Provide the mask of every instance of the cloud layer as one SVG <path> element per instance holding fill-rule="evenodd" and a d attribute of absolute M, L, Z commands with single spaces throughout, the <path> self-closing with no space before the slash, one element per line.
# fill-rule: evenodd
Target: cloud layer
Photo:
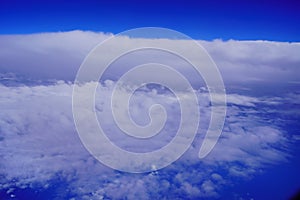
<path fill-rule="evenodd" d="M 76 73 L 88 52 L 97 44 L 112 36 L 108 34 L 100 33 L 76 31 L 71 32 L 49 33 L 26 35 L 4 35 L 0 36 L 0 43 L 1 47 L 0 52 L 0 72 L 13 73 L 33 79 L 52 79 L 74 81 Z M 299 85 L 300 81 L 299 74 L 300 57 L 299 59 L 300 47 L 300 43 L 293 43 L 262 41 L 235 41 L 231 40 L 227 41 L 213 40 L 215 41 L 197 41 L 205 47 L 205 48 L 214 60 L 222 74 L 226 85 L 230 86 L 239 84 L 243 87 L 260 84 L 261 85 L 275 86 L 294 84 Z M 191 81 L 197 82 L 199 78 L 193 76 L 193 72 L 179 60 L 169 55 L 164 55 L 165 57 L 160 60 L 166 62 L 183 73 L 187 73 Z M 173 40 L 161 40 L 161 45 L 166 47 L 171 46 L 175 46 L 189 52 L 191 56 L 197 60 L 198 58 L 193 49 L 185 50 L 185 41 Z M 136 56 L 139 57 L 138 61 L 143 63 L 149 59 L 148 51 L 142 51 L 132 56 L 127 56 L 126 62 L 128 66 L 136 65 Z M 133 43 L 143 40 L 151 42 L 158 39 L 131 39 L 128 43 L 128 38 L 124 36 L 119 36 L 120 43 L 130 46 Z M 107 78 L 115 78 L 123 67 L 124 61 L 121 65 L 117 63 L 118 71 L 113 71 Z M 114 47 L 109 51 L 114 52 Z M 158 52 L 150 52 L 154 54 Z"/>
<path fill-rule="evenodd" d="M 0 149 L 0 155 L 2 159 L 0 171 L 1 177 L 1 189 L 7 190 L 9 194 L 14 194 L 14 188 L 32 188 L 38 185 L 45 190 L 52 187 L 53 181 L 59 179 L 64 181 L 68 192 L 57 193 L 57 198 L 77 197 L 91 199 L 107 198 L 116 199 L 126 197 L 130 199 L 141 198 L 145 199 L 158 198 L 182 198 L 217 197 L 221 189 L 227 184 L 231 184 L 231 180 L 235 178 L 247 179 L 258 173 L 268 165 L 283 162 L 288 159 L 289 154 L 286 148 L 290 144 L 287 137 L 276 125 L 271 125 L 260 117 L 267 111 L 259 110 L 259 106 L 268 106 L 272 100 L 232 94 L 228 94 L 228 116 L 221 139 L 209 156 L 201 160 L 197 156 L 205 131 L 205 126 L 210 119 L 208 93 L 198 91 L 197 94 L 202 103 L 200 128 L 192 146 L 184 156 L 167 168 L 156 172 L 144 174 L 130 174 L 117 172 L 102 165 L 89 154 L 81 143 L 76 132 L 72 117 L 71 106 L 72 85 L 64 82 L 58 82 L 57 84 L 45 86 L 41 85 L 12 87 L 0 86 L 1 96 L 0 106 L 2 111 L 0 115 L 1 132 Z M 162 93 L 158 98 L 151 89 L 137 92 L 133 106 L 139 106 L 138 112 L 147 111 L 148 104 L 159 103 L 163 104 L 167 110 L 172 111 L 168 117 L 169 121 L 164 128 L 162 136 L 150 143 L 139 143 L 115 135 L 122 133 L 112 127 L 116 126 L 107 118 L 98 118 L 109 131 L 113 141 L 120 146 L 132 151 L 152 150 L 166 144 L 170 139 L 178 121 L 179 110 L 172 110 L 177 105 L 175 97 Z M 99 85 L 97 93 L 97 113 L 104 116 L 111 109 L 106 99 L 114 83 L 110 81 L 110 85 Z M 138 116 L 141 123 L 148 122 L 148 117 L 143 113 L 133 113 L 134 120 Z M 276 99 L 274 103 L 281 104 L 281 99 Z"/>
<path fill-rule="evenodd" d="M 77 134 L 72 115 L 72 96 L 73 82 L 80 65 L 87 54 L 95 45 L 111 36 L 108 34 L 78 31 L 71 32 L 0 36 L 0 159 L 0 195 L 11 198 L 18 194 L 18 190 L 34 191 L 38 189 L 52 194 L 51 199 L 73 198 L 86 199 L 177 199 L 216 198 L 222 195 L 222 190 L 228 188 L 237 180 L 247 180 L 264 171 L 267 167 L 290 160 L 291 155 L 288 149 L 299 136 L 295 133 L 290 133 L 283 128 L 288 119 L 299 119 L 300 44 L 263 41 L 199 41 L 214 59 L 222 74 L 228 91 L 227 100 L 228 107 L 224 130 L 218 143 L 210 154 L 205 159 L 199 159 L 198 153 L 211 117 L 211 106 L 207 89 L 195 83 L 195 90 L 200 106 L 200 116 L 199 129 L 193 143 L 184 156 L 168 167 L 151 173 L 137 174 L 128 174 L 113 170 L 99 163 L 84 147 Z M 134 52 L 126 58 L 121 58 L 112 64 L 112 68 L 97 88 L 95 109 L 99 120 L 113 142 L 123 148 L 135 152 L 153 151 L 162 147 L 170 141 L 177 129 L 180 116 L 177 99 L 164 88 L 153 86 L 142 88 L 134 94 L 130 107 L 133 120 L 138 124 L 143 125 L 149 123 L 148 109 L 152 105 L 158 103 L 164 106 L 168 115 L 167 123 L 160 134 L 151 141 L 134 140 L 125 136 L 112 121 L 109 96 L 118 77 L 132 65 L 138 64 L 135 59 L 138 55 L 138 62 L 147 62 L 151 56 L 155 55 L 159 52 L 148 51 Z M 163 60 L 181 72 L 193 83 L 201 82 L 200 78 L 182 62 L 168 54 L 164 54 Z M 184 49 L 186 40 L 163 40 L 161 45 L 179 45 Z M 130 42 L 153 39 L 129 39 L 123 36 L 118 39 Z M 193 55 L 193 48 L 188 50 L 197 61 L 197 55 Z M 88 87 L 87 83 L 81 87 Z"/>

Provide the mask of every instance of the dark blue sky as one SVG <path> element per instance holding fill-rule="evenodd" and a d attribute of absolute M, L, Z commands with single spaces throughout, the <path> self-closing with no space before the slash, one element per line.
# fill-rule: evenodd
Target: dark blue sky
<path fill-rule="evenodd" d="M 213 0 L 209 1 L 171 0 L 173 1 L 151 0 L 140 1 L 136 0 L 124 1 L 68 1 L 48 0 L 42 1 L 0 0 L 0 34 L 14 34 L 27 33 L 46 32 L 67 31 L 76 29 L 98 31 L 117 33 L 128 29 L 147 26 L 156 26 L 174 29 L 182 32 L 196 39 L 202 39 L 209 40 L 219 38 L 226 40 L 230 39 L 247 40 L 254 40 L 258 39 L 282 41 L 300 41 L 300 5 L 299 1 L 293 0 L 266 1 L 262 0 L 242 1 L 229 0 L 221 1 Z"/>
<path fill-rule="evenodd" d="M 129 29 L 148 26 L 153 26 L 169 28 L 179 31 L 196 39 L 213 40 L 211 39 L 262 40 L 300 42 L 300 0 L 291 0 L 268 1 L 262 0 L 194 0 L 140 0 L 108 1 L 95 0 L 91 1 L 85 0 L 75 1 L 41 0 L 37 1 L 29 0 L 0 0 L 0 34 L 22 34 L 78 30 L 86 30 L 118 33 Z M 300 188 L 299 169 L 300 163 L 298 141 L 295 148 L 289 150 L 293 156 L 286 163 L 268 168 L 261 174 L 258 168 L 254 178 L 248 181 L 243 180 L 237 183 L 233 177 L 234 186 L 225 187 L 225 198 L 232 199 L 234 194 L 250 194 L 259 199 L 283 199 L 294 194 Z M 254 125 L 261 123 L 265 126 L 278 126 L 288 134 L 299 134 L 298 115 L 294 116 L 288 111 L 297 109 L 298 105 L 287 104 L 282 108 L 283 103 L 261 107 L 241 107 L 241 116 L 232 116 L 240 120 L 241 129 L 246 130 L 241 120 L 252 120 L 261 117 L 262 121 L 253 121 Z M 61 52 L 51 54 L 52 50 L 43 57 L 34 56 L 39 54 L 24 54 L 20 47 L 20 58 L 24 58 L 16 63 L 24 62 L 25 67 L 33 63 L 44 63 L 56 59 L 59 63 L 71 57 L 58 56 Z M 265 86 L 260 86 L 266 82 L 258 82 L 257 87 L 249 91 L 245 90 L 246 95 L 252 93 L 265 95 L 269 91 L 277 96 L 286 95 L 276 84 L 276 91 L 272 90 Z M 285 65 L 291 63 L 288 56 L 275 56 L 272 62 Z M 48 109 L 45 105 L 45 117 L 35 122 L 39 118 L 32 115 L 32 122 L 43 125 L 43 119 L 48 119 Z M 299 85 L 294 86 L 298 90 L 282 85 L 286 92 L 298 92 Z M 22 71 L 33 71 L 38 74 L 42 68 L 28 67 Z M 24 111 L 35 114 L 33 105 L 29 112 L 26 106 Z M 55 72 L 56 68 L 48 67 L 47 73 Z M 0 191 L 0 195 L 7 195 L 10 193 Z M 252 117 L 249 113 L 258 113 L 257 116 Z M 14 60 L 19 57 L 11 57 L 9 61 Z M 10 107 L 3 104 L 3 110 Z M 2 45 L 2 49 L 11 47 Z M 232 77 L 238 74 L 235 70 Z M 235 105 L 230 109 L 237 109 Z M 6 67 L 3 60 L 1 64 Z M 250 118 L 244 118 L 247 114 Z M 277 124 L 271 124 L 274 120 Z M 265 61 L 261 59 L 258 63 Z M 13 101 L 11 108 L 15 105 Z M 20 110 L 16 110 L 17 115 Z M 19 195 L 24 195 L 24 191 Z M 3 58 L 8 56 L 4 54 Z"/>

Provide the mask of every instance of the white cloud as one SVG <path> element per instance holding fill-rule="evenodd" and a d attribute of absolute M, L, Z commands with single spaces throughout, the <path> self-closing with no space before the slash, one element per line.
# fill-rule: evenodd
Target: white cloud
<path fill-rule="evenodd" d="M 123 196 L 132 199 L 162 199 L 212 197 L 218 197 L 220 190 L 236 178 L 250 178 L 268 166 L 288 160 L 290 155 L 287 150 L 290 144 L 288 136 L 269 115 L 281 113 L 287 116 L 299 116 L 297 109 L 290 110 L 278 109 L 287 103 L 296 104 L 300 96 L 292 91 L 286 91 L 280 96 L 254 96 L 232 93 L 227 95 L 228 105 L 227 118 L 222 136 L 213 150 L 206 158 L 199 160 L 198 154 L 210 117 L 210 104 L 206 88 L 199 88 L 197 94 L 199 99 L 201 116 L 200 127 L 194 143 L 188 151 L 177 161 L 163 170 L 147 174 L 129 174 L 117 172 L 99 163 L 84 148 L 76 132 L 73 120 L 71 98 L 73 83 L 50 81 L 48 79 L 74 80 L 77 71 L 86 54 L 98 43 L 109 37 L 109 34 L 76 31 L 61 33 L 50 33 L 27 35 L 14 35 L 0 36 L 0 82 L 7 86 L 0 85 L 0 178 L 0 188 L 13 195 L 15 188 L 30 188 L 39 183 L 44 188 L 52 187 L 53 181 L 60 179 L 67 183 L 63 186 L 70 191 L 59 195 L 69 195 L 68 198 L 78 196 L 82 199 L 118 199 Z M 247 92 L 256 89 L 251 88 L 251 83 L 265 86 L 269 84 L 276 87 L 282 84 L 293 84 L 299 82 L 300 44 L 262 41 L 216 41 L 211 42 L 199 41 L 211 55 L 219 67 L 226 84 L 237 87 Z M 160 89 L 144 89 L 135 94 L 132 117 L 139 124 L 149 123 L 148 108 L 155 103 L 161 103 L 167 110 L 169 119 L 162 132 L 151 145 L 123 137 L 112 121 L 108 96 L 114 85 L 114 81 L 106 80 L 98 89 L 96 107 L 99 119 L 105 128 L 113 134 L 109 137 L 121 147 L 134 151 L 142 152 L 160 148 L 170 141 L 174 135 L 180 117 L 175 98 L 169 94 L 161 93 Z M 164 62 L 171 64 L 182 72 L 192 81 L 199 81 L 192 71 L 186 70 L 185 64 L 165 54 Z M 127 66 L 122 66 L 125 72 L 131 64 L 137 64 L 133 54 L 126 59 Z M 174 45 L 180 42 L 183 49 L 186 41 L 165 40 L 161 42 L 166 45 Z M 140 51 L 138 62 L 147 61 L 147 57 Z M 119 75 L 120 71 L 112 70 L 109 76 L 114 77 Z M 196 60 L 198 55 L 193 55 L 193 49 L 188 50 Z M 131 42 L 137 39 L 119 38 Z M 117 62 L 114 67 L 121 67 Z"/>
<path fill-rule="evenodd" d="M 294 43 L 274 42 L 266 41 L 238 41 L 230 40 L 226 42 L 216 40 L 212 42 L 201 42 L 216 62 L 225 79 L 232 79 L 232 81 L 243 82 L 259 81 L 277 83 L 284 83 L 288 81 L 295 81 L 300 79 L 295 73 L 299 73 L 299 62 L 300 60 L 298 55 L 300 51 L 300 43 Z"/>
<path fill-rule="evenodd" d="M 0 46 L 1 44 L 0 53 L 0 72 L 11 72 L 23 76 L 35 79 L 55 79 L 74 80 L 78 68 L 88 52 L 96 45 L 100 42 L 108 38 L 109 36 L 102 33 L 75 31 L 70 32 L 52 33 L 47 33 L 27 35 L 0 35 Z"/>
<path fill-rule="evenodd" d="M 0 155 L 2 159 L 0 173 L 4 178 L 0 183 L 2 189 L 29 187 L 34 183 L 41 184 L 46 188 L 51 186 L 51 181 L 59 177 L 67 182 L 67 186 L 71 194 L 78 195 L 82 198 L 106 198 L 118 199 L 125 196 L 130 199 L 153 197 L 162 198 L 170 198 L 184 196 L 191 199 L 198 197 L 217 197 L 218 193 L 225 183 L 230 181 L 223 177 L 242 177 L 249 178 L 268 164 L 273 164 L 284 161 L 288 156 L 287 152 L 279 146 L 289 145 L 286 138 L 280 130 L 267 124 L 259 125 L 261 111 L 256 110 L 255 103 L 246 109 L 234 106 L 229 107 L 229 117 L 224 129 L 222 137 L 217 145 L 207 158 L 199 160 L 198 156 L 199 146 L 201 144 L 205 127 L 201 126 L 194 144 L 184 156 L 170 166 L 156 173 L 144 174 L 126 174 L 114 171 L 100 164 L 85 150 L 76 133 L 72 117 L 71 102 L 72 85 L 60 82 L 54 85 L 46 85 L 12 87 L 0 86 L 0 105 L 1 109 L 0 120 L 1 133 L 0 148 Z M 148 105 L 155 102 L 162 103 L 171 114 L 163 135 L 152 145 L 145 143 L 136 146 L 137 141 L 124 140 L 117 137 L 112 137 L 119 146 L 129 146 L 130 150 L 150 150 L 165 145 L 170 139 L 169 133 L 176 128 L 177 118 L 180 112 L 173 107 L 177 105 L 174 97 L 164 94 L 156 97 L 151 90 L 145 90 L 138 93 L 134 106 L 138 106 L 145 111 Z M 112 89 L 113 82 L 98 87 L 97 99 L 101 101 L 98 112 L 106 113 L 110 110 L 107 102 L 108 94 Z M 262 102 L 266 100 L 233 94 L 228 96 L 232 101 L 241 105 L 248 105 L 252 102 Z M 205 124 L 209 119 L 209 106 L 206 92 L 199 92 L 197 96 L 204 101 L 201 111 L 203 113 L 201 123 Z M 111 128 L 115 136 L 119 130 L 113 128 L 113 123 L 108 119 L 102 118 L 104 127 Z M 136 113 L 137 117 L 147 121 L 147 115 Z M 221 167 L 226 173 L 218 174 L 217 167 Z M 241 117 L 241 113 L 249 113 L 248 117 Z M 149 102 L 143 105 L 139 102 Z"/>
<path fill-rule="evenodd" d="M 74 80 L 76 73 L 88 52 L 97 44 L 103 41 L 113 35 L 109 34 L 77 31 L 70 31 L 72 32 L 49 33 L 26 35 L 4 35 L 0 36 L 0 72 L 9 72 L 35 79 L 53 79 Z M 216 40 L 211 42 L 203 41 L 199 41 L 205 48 L 214 60 L 219 68 L 221 72 L 226 85 L 231 86 L 238 83 L 240 88 L 249 87 L 253 84 L 274 85 L 278 86 L 283 84 L 292 85 L 299 82 L 300 64 L 300 43 L 295 43 L 260 41 L 224 41 Z M 159 59 L 160 63 L 165 63 L 173 67 L 190 78 L 188 79 L 194 83 L 199 82 L 199 78 L 189 66 L 181 60 L 167 53 L 151 51 L 140 51 L 126 56 L 121 63 L 116 62 L 117 71 L 110 71 L 109 78 L 114 78 L 129 68 L 138 64 L 147 62 L 152 57 Z M 185 51 L 189 51 L 194 60 L 198 60 L 198 56 L 193 49 L 185 49 L 186 40 L 160 40 L 160 44 L 165 47 L 174 46 L 181 48 Z M 129 39 L 123 36 L 117 41 L 128 46 L 145 40 L 150 43 L 156 39 Z M 116 48 L 112 47 L 108 52 L 113 53 Z M 138 55 L 139 59 L 135 59 Z"/>

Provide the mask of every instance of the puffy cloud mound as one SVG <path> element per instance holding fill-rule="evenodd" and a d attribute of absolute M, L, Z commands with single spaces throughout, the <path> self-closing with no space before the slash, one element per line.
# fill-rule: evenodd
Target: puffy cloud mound
<path fill-rule="evenodd" d="M 52 79 L 73 81 L 77 71 L 83 60 L 92 48 L 99 43 L 112 36 L 111 34 L 76 31 L 71 32 L 51 33 L 24 35 L 4 35 L 0 36 L 0 44 L 2 48 L 0 50 L 0 72 L 7 72 L 13 73 L 33 79 Z M 300 56 L 298 56 L 300 51 L 300 43 L 275 42 L 267 41 L 236 41 L 232 40 L 226 41 L 215 40 L 213 41 L 198 41 L 208 52 L 215 61 L 221 72 L 227 86 L 232 86 L 237 87 L 238 82 L 240 88 L 258 84 L 270 85 L 278 87 L 282 85 L 291 84 L 300 84 L 299 75 Z M 181 72 L 187 71 L 190 81 L 198 82 L 200 78 L 195 78 L 192 73 L 186 70 L 183 63 L 167 55 L 160 61 L 172 59 L 170 63 L 175 68 L 181 70 Z M 175 46 L 185 50 L 185 40 L 161 40 L 162 47 Z M 130 45 L 141 40 L 157 40 L 155 39 L 139 39 L 131 38 L 128 43 L 128 37 L 124 36 L 118 36 L 124 45 Z M 125 60 L 128 66 L 136 62 L 136 55 Z M 142 51 L 138 56 L 141 63 L 146 59 L 142 55 L 147 53 Z M 193 49 L 188 49 L 191 55 L 197 60 L 198 56 L 194 53 Z M 119 69 L 126 67 L 123 61 Z M 114 48 L 112 48 L 110 53 L 114 53 Z M 114 74 L 108 78 L 115 78 Z"/>

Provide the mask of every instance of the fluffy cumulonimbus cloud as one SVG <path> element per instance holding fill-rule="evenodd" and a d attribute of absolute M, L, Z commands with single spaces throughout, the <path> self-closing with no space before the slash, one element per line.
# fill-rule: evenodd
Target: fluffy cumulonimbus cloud
<path fill-rule="evenodd" d="M 80 66 L 87 54 L 98 44 L 112 36 L 111 34 L 77 31 L 70 31 L 72 32 L 48 33 L 24 35 L 4 35 L 0 36 L 0 43 L 1 47 L 0 52 L 0 72 L 9 72 L 35 79 L 52 79 L 73 81 Z M 211 41 L 200 41 L 196 41 L 203 46 L 214 60 L 218 67 L 226 84 L 236 83 L 245 84 L 255 84 L 259 83 L 276 85 L 289 84 L 299 84 L 299 70 L 300 60 L 299 56 L 300 48 L 300 43 L 295 43 L 264 41 L 236 41 L 232 40 L 226 41 L 217 40 Z M 161 40 L 161 47 L 176 46 L 176 48 L 185 48 L 185 40 Z M 129 41 L 127 36 L 118 36 L 127 46 L 140 40 L 158 40 L 156 39 L 149 39 L 131 38 Z M 172 64 L 174 67 L 182 70 L 182 64 L 176 60 Z M 187 49 L 194 58 L 198 58 L 194 53 L 193 49 Z M 130 64 L 135 58 L 125 60 Z M 193 74 L 189 74 L 191 79 L 193 79 Z M 114 52 L 114 47 L 109 51 Z M 139 60 L 144 59 L 140 55 Z M 165 59 L 171 59 L 167 57 Z"/>
<path fill-rule="evenodd" d="M 201 106 L 200 110 L 201 118 L 196 138 L 190 149 L 178 160 L 166 168 L 156 172 L 141 174 L 128 174 L 115 171 L 101 164 L 86 151 L 77 134 L 72 115 L 72 95 L 73 81 L 84 58 L 95 45 L 111 36 L 108 34 L 77 31 L 71 32 L 0 36 L 0 70 L 1 74 L 0 97 L 0 159 L 0 189 L 5 190 L 8 195 L 13 194 L 16 188 L 31 188 L 37 185 L 43 189 L 62 190 L 53 186 L 58 179 L 64 182 L 63 190 L 67 188 L 68 192 L 56 194 L 56 198 L 64 198 L 99 199 L 103 198 L 116 199 L 124 198 L 133 199 L 141 198 L 145 199 L 180 198 L 194 199 L 201 197 L 215 197 L 219 195 L 222 188 L 231 183 L 235 177 L 248 179 L 267 166 L 287 161 L 291 155 L 286 149 L 290 144 L 289 137 L 270 115 L 280 112 L 280 106 L 287 103 L 295 103 L 295 99 L 299 99 L 299 95 L 288 90 L 281 96 L 252 96 L 231 93 L 227 95 L 228 110 L 223 132 L 219 141 L 211 153 L 204 159 L 200 160 L 198 154 L 210 117 L 210 106 L 208 93 L 204 88 L 195 90 Z M 252 84 L 271 85 L 291 84 L 296 86 L 299 82 L 299 69 L 300 59 L 297 53 L 300 49 L 300 44 L 262 41 L 216 41 L 199 41 L 215 61 L 225 81 L 225 86 L 229 85 L 244 88 Z M 169 111 L 168 122 L 164 128 L 165 133 L 175 132 L 180 116 L 175 97 L 153 88 L 141 90 L 134 95 L 134 103 L 131 108 L 133 112 L 131 117 L 141 124 L 149 122 L 148 111 L 150 104 L 161 103 Z M 111 108 L 108 97 L 115 84 L 114 81 L 105 81 L 98 86 L 95 109 L 102 123 L 106 129 L 119 134 L 112 120 L 106 117 Z M 163 134 L 154 145 L 141 144 L 112 136 L 115 143 L 128 150 L 140 152 L 159 148 L 170 141 L 170 135 Z M 168 44 L 176 44 L 177 40 L 171 40 Z M 174 62 L 175 68 L 180 68 L 179 63 Z M 192 81 L 198 81 L 188 72 Z M 134 41 L 123 36 L 119 39 Z M 128 65 L 133 61 L 129 55 Z M 53 79 L 61 81 L 46 82 Z"/>

